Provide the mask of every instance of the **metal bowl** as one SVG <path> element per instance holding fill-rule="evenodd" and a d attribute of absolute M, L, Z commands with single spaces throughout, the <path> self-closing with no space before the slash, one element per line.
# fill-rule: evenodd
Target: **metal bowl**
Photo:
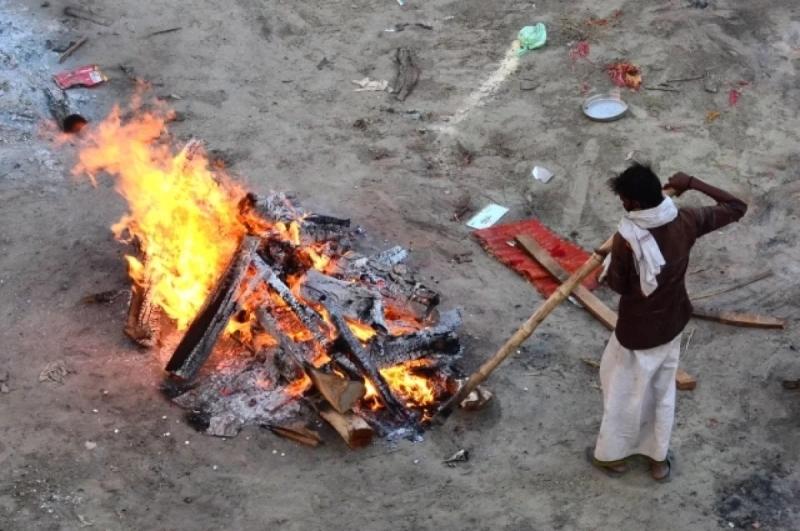
<path fill-rule="evenodd" d="M 607 122 L 613 121 L 619 119 L 627 112 L 628 108 L 627 104 L 621 100 L 618 96 L 610 94 L 601 94 L 588 97 L 583 103 L 582 108 L 585 115 L 594 121 Z"/>

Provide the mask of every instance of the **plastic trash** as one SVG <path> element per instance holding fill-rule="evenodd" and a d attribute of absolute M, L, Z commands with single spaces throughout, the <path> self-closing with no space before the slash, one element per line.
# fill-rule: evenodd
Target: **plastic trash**
<path fill-rule="evenodd" d="M 546 184 L 554 177 L 554 173 L 546 168 L 539 166 L 535 166 L 531 173 L 534 178 L 542 183 Z"/>
<path fill-rule="evenodd" d="M 468 227 L 476 229 L 482 229 L 487 228 L 493 225 L 509 211 L 509 209 L 500 205 L 494 204 L 490 204 L 472 217 L 466 224 Z"/>
<path fill-rule="evenodd" d="M 518 52 L 518 57 L 530 51 L 541 47 L 546 43 L 547 37 L 547 33 L 545 25 L 542 23 L 538 23 L 533 26 L 526 26 L 521 29 L 518 35 L 518 39 L 520 43 L 520 48 Z"/>

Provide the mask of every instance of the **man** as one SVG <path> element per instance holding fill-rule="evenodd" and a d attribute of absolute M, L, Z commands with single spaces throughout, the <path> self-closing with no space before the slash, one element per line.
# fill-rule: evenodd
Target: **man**
<path fill-rule="evenodd" d="M 625 459 L 640 454 L 650 459 L 651 476 L 658 481 L 669 477 L 671 465 L 667 452 L 674 418 L 675 398 L 675 380 L 680 350 L 680 334 L 693 312 L 684 283 L 690 251 L 697 238 L 740 219 L 747 210 L 747 204 L 729 193 L 683 173 L 675 173 L 664 187 L 674 190 L 676 197 L 688 190 L 700 191 L 717 202 L 716 206 L 678 209 L 669 197 L 663 195 L 659 179 L 648 166 L 636 163 L 609 181 L 610 188 L 619 196 L 626 211 L 615 235 L 603 275 L 609 286 L 620 295 L 618 322 L 602 356 L 600 373 L 604 402 L 604 411 L 599 436 L 590 461 L 613 476 L 626 471 Z"/>

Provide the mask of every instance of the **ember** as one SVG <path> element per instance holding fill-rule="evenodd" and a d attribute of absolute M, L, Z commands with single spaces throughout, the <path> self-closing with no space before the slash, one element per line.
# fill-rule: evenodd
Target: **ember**
<path fill-rule="evenodd" d="M 209 434 L 231 436 L 248 424 L 262 425 L 300 441 L 316 440 L 296 422 L 317 412 L 354 447 L 368 441 L 368 429 L 384 433 L 400 428 L 419 428 L 437 406 L 455 392 L 455 362 L 462 352 L 455 332 L 461 322 L 459 311 L 438 312 L 439 294 L 421 285 L 403 263 L 408 253 L 399 246 L 372 256 L 359 254 L 352 247 L 359 230 L 351 229 L 349 220 L 303 212 L 283 194 L 249 195 L 224 170 L 211 166 L 202 145 L 195 140 L 176 150 L 165 126 L 168 112 L 158 105 L 148 112 L 136 107 L 124 115 L 118 107 L 97 127 L 87 128 L 74 172 L 95 179 L 102 171 L 115 177 L 116 189 L 127 201 L 129 212 L 111 228 L 119 240 L 132 245 L 134 252 L 126 257 L 133 286 L 126 333 L 142 346 L 176 345 L 166 366 L 177 403 L 191 411 L 193 422 Z"/>

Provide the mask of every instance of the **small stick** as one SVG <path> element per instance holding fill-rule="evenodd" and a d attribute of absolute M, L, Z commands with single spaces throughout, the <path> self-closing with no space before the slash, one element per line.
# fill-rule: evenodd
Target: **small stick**
<path fill-rule="evenodd" d="M 674 92 L 680 92 L 680 90 L 675 88 L 667 87 L 659 87 L 647 86 L 646 85 L 645 90 L 659 91 Z"/>
<path fill-rule="evenodd" d="M 665 83 L 685 82 L 698 80 L 702 79 L 706 77 L 706 76 L 705 72 L 704 74 L 696 76 L 686 78 L 668 79 Z"/>
<path fill-rule="evenodd" d="M 692 301 L 708 298 L 742 288 L 773 275 L 772 270 L 767 270 L 749 279 L 740 282 L 728 287 L 710 291 L 696 296 L 689 296 Z"/>
<path fill-rule="evenodd" d="M 62 53 L 59 58 L 58 63 L 62 63 L 84 44 L 88 41 L 88 37 L 83 35 L 78 41 L 73 44 Z"/>
<path fill-rule="evenodd" d="M 171 27 L 173 28 L 169 28 L 153 32 L 146 35 L 145 38 L 173 32 L 178 31 L 182 29 L 182 27 Z"/>

